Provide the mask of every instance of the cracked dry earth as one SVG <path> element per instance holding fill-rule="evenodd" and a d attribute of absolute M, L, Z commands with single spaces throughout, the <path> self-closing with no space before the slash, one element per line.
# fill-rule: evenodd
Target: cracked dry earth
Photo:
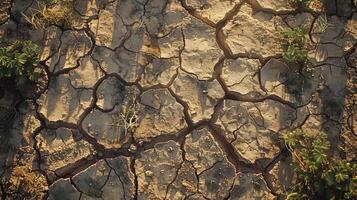
<path fill-rule="evenodd" d="M 1 3 L 0 36 L 8 41 L 19 39 L 30 39 L 41 46 L 41 64 L 46 68 L 47 80 L 36 92 L 18 96 L 8 93 L 0 100 L 1 104 L 14 104 L 19 113 L 11 129 L 0 134 L 1 184 L 1 199 L 102 199 L 106 200 L 117 199 L 278 199 L 291 185 L 293 175 L 290 165 L 291 160 L 282 141 L 283 135 L 295 128 L 306 130 L 322 130 L 328 133 L 336 155 L 352 160 L 356 160 L 357 131 L 356 120 L 357 13 L 353 1 L 346 0 L 332 1 L 327 5 L 327 15 L 299 11 L 283 0 L 77 0 L 75 6 L 75 18 L 71 29 L 53 25 L 38 31 L 27 24 L 21 14 L 28 12 L 34 5 L 34 1 L 6 0 Z M 297 73 L 282 61 L 283 43 L 281 33 L 285 28 L 308 26 L 309 56 L 313 66 L 308 72 Z M 125 108 L 126 103 L 133 95 L 137 101 L 137 125 L 128 131 L 115 125 L 117 117 Z M 343 156 L 338 153 L 338 144 L 348 150 Z M 321 23 L 326 17 L 328 24 L 326 30 L 321 30 Z"/>

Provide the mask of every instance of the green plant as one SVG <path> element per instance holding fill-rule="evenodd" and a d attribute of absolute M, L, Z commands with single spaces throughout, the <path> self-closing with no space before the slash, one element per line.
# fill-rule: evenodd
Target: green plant
<path fill-rule="evenodd" d="M 40 29 L 52 24 L 67 26 L 70 26 L 73 20 L 74 12 L 74 0 L 36 0 L 37 4 L 37 8 L 33 8 L 29 9 L 30 14 L 28 15 L 23 14 L 26 20 L 34 26 L 35 28 Z"/>
<path fill-rule="evenodd" d="M 287 195 L 287 199 L 292 200 L 307 200 L 316 199 L 333 200 L 352 199 L 357 196 L 357 164 L 352 164 L 345 160 L 336 160 L 328 158 L 327 153 L 330 147 L 326 134 L 322 132 L 304 132 L 298 129 L 289 133 L 285 138 L 286 145 L 293 157 L 293 169 L 297 175 L 295 184 L 292 189 Z"/>
<path fill-rule="evenodd" d="M 17 87 L 23 86 L 25 84 L 31 82 L 37 82 L 40 76 L 42 71 L 38 65 L 38 46 L 30 41 L 15 41 L 14 43 L 8 46 L 0 48 L 0 79 L 7 79 L 14 80 Z"/>
<path fill-rule="evenodd" d="M 299 28 L 295 28 L 284 30 L 282 34 L 285 40 L 285 44 L 284 46 L 285 52 L 283 53 L 283 57 L 286 62 L 290 64 L 306 64 L 306 63 L 308 56 L 308 51 L 305 46 L 307 42 L 305 37 L 306 29 L 298 27 Z"/>

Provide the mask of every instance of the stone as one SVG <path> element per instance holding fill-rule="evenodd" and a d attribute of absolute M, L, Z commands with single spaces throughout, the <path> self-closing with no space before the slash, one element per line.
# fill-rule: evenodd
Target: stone
<path fill-rule="evenodd" d="M 283 194 L 289 191 L 289 189 L 293 186 L 293 182 L 295 178 L 293 170 L 291 166 L 292 159 L 286 156 L 282 156 L 280 160 L 269 170 L 269 175 L 271 178 L 271 183 L 273 187 L 277 189 L 276 193 Z"/>
<path fill-rule="evenodd" d="M 274 1 L 266 0 L 257 0 L 259 1 L 255 1 L 258 5 L 262 7 L 263 9 L 278 13 L 279 12 L 283 13 L 286 12 L 291 12 L 295 10 L 296 9 L 292 6 L 290 1 L 288 0 L 278 0 Z"/>
<path fill-rule="evenodd" d="M 191 0 L 187 0 L 187 5 L 190 6 L 195 9 L 198 14 L 203 17 L 206 18 L 215 23 L 217 23 L 224 18 L 227 13 L 232 10 L 233 10 L 234 6 L 241 2 L 240 0 L 215 0 L 209 1 Z"/>
<path fill-rule="evenodd" d="M 51 57 L 58 52 L 61 45 L 61 40 L 60 40 L 62 33 L 63 33 L 61 29 L 55 26 L 49 26 L 44 32 L 44 38 L 41 47 L 42 47 L 41 50 L 40 56 L 39 56 L 41 61 L 45 61 L 52 60 L 52 58 Z M 48 64 L 50 63 L 49 61 Z"/>
<path fill-rule="evenodd" d="M 90 30 L 94 33 L 95 37 L 96 45 L 103 46 L 113 49 L 117 48 L 128 36 L 129 34 L 121 16 L 116 13 L 116 7 L 120 3 L 116 2 L 107 6 L 99 11 L 99 16 L 97 20 L 94 20 L 89 23 Z"/>
<path fill-rule="evenodd" d="M 99 64 L 104 71 L 109 74 L 117 74 L 123 79 L 128 82 L 133 82 L 139 78 L 142 73 L 142 69 L 137 61 L 138 54 L 124 49 L 123 48 L 119 48 L 114 51 L 106 48 L 100 47 L 96 47 L 93 51 L 92 57 L 99 62 Z"/>
<path fill-rule="evenodd" d="M 164 37 L 160 37 L 157 42 L 158 42 L 158 47 L 160 50 L 160 58 L 168 58 L 179 57 L 179 56 L 181 52 L 184 47 L 183 35 L 182 31 L 178 28 L 176 28 L 166 36 Z"/>
<path fill-rule="evenodd" d="M 81 195 L 81 193 L 75 189 L 76 188 L 72 185 L 70 180 L 68 179 L 60 179 L 54 183 L 49 187 L 49 191 L 48 200 L 52 200 L 69 199 L 79 199 L 79 198 Z"/>
<path fill-rule="evenodd" d="M 37 147 L 41 155 L 41 159 L 42 161 L 41 165 L 42 169 L 51 171 L 55 171 L 70 164 L 75 160 L 79 160 L 93 154 L 94 148 L 87 142 L 83 140 L 77 141 L 73 138 L 71 129 L 63 128 L 59 128 L 55 130 L 45 130 L 41 131 L 39 135 L 36 136 L 38 146 Z"/>
<path fill-rule="evenodd" d="M 204 119 L 207 119 L 213 114 L 215 105 L 219 99 L 223 98 L 224 94 L 223 89 L 217 80 L 209 81 L 200 81 L 194 76 L 181 71 L 180 71 L 172 86 L 171 87 L 174 93 L 180 97 L 184 101 L 188 104 L 188 110 L 190 115 L 193 122 L 197 122 Z M 204 91 L 207 90 L 207 92 Z"/>
<path fill-rule="evenodd" d="M 125 90 L 125 86 L 122 82 L 121 80 L 114 76 L 112 76 L 105 78 L 98 87 L 97 92 L 96 90 L 97 101 L 96 105 L 100 108 L 105 110 L 109 110 L 114 108 L 114 107 L 122 102 L 123 102 L 124 98 Z"/>
<path fill-rule="evenodd" d="M 199 175 L 200 180 L 199 187 L 199 191 L 206 197 L 210 199 L 223 199 L 228 197 L 230 193 L 230 189 L 232 186 L 234 182 L 235 175 L 235 170 L 234 166 L 230 163 L 226 161 L 222 162 L 219 162 L 215 163 L 212 167 L 203 172 Z"/>
<path fill-rule="evenodd" d="M 153 90 L 149 90 L 145 92 L 141 96 L 141 102 L 140 110 L 141 118 L 139 119 L 138 126 L 133 136 L 138 140 L 146 141 L 157 136 L 162 135 L 175 135 L 187 126 L 183 112 L 183 107 L 172 96 L 167 89 L 157 89 Z"/>
<path fill-rule="evenodd" d="M 120 16 L 121 19 L 125 25 L 131 25 L 135 23 L 135 22 L 139 22 L 139 21 L 144 14 L 144 6 L 143 2 L 138 1 L 124 0 L 117 4 L 115 13 Z"/>
<path fill-rule="evenodd" d="M 180 62 L 178 58 L 164 59 L 152 58 L 150 62 L 146 65 L 145 66 L 142 74 L 140 78 L 140 85 L 144 87 L 151 87 L 161 85 L 169 85 L 173 78 L 177 73 L 177 70 L 180 66 Z"/>
<path fill-rule="evenodd" d="M 81 88 L 77 89 L 73 88 L 69 79 L 68 75 L 61 75 L 56 78 L 52 79 L 49 84 L 49 89 L 38 99 L 43 103 L 39 106 L 39 110 L 49 121 L 63 121 L 71 123 L 76 123 L 80 116 L 84 111 L 85 108 L 89 107 L 92 99 L 92 89 L 83 89 Z"/>
<path fill-rule="evenodd" d="M 224 153 L 217 142 L 215 140 L 208 129 L 206 127 L 202 129 L 195 130 L 186 137 L 184 149 L 186 153 L 186 159 L 192 163 L 198 174 L 199 174 L 209 168 L 216 163 L 224 160 L 226 156 L 225 157 Z"/>
<path fill-rule="evenodd" d="M 273 199 L 277 199 L 276 197 L 272 195 L 265 182 L 262 176 L 257 174 L 247 173 L 240 173 L 236 178 L 230 195 L 229 200 L 236 200 L 240 199 L 244 200 L 255 199 L 269 200 Z"/>
<path fill-rule="evenodd" d="M 77 12 L 79 12 L 80 15 L 88 17 L 91 17 L 95 15 L 102 9 L 108 5 L 108 3 L 111 3 L 107 0 L 79 0 L 77 1 L 76 1 L 75 5 L 74 5 Z"/>
<path fill-rule="evenodd" d="M 254 55 L 265 58 L 277 55 L 282 53 L 282 46 L 283 42 L 281 38 L 281 33 L 286 27 L 281 17 L 266 13 L 262 12 L 253 12 L 252 8 L 245 4 L 240 8 L 240 9 L 237 15 L 233 17 L 233 19 L 229 21 L 225 27 L 223 27 L 223 33 L 227 44 L 230 48 L 233 54 L 239 54 Z"/>
<path fill-rule="evenodd" d="M 258 105 L 247 102 L 241 102 L 226 100 L 223 105 L 222 110 L 219 111 L 217 120 L 215 123 L 220 126 L 222 130 L 225 130 L 225 138 L 233 145 L 235 149 L 247 162 L 254 163 L 260 160 L 264 166 L 269 160 L 273 159 L 279 152 L 278 135 L 271 130 L 279 131 L 281 128 L 281 124 L 277 119 L 285 115 L 280 116 L 279 107 L 272 106 L 264 103 L 260 106 L 267 105 L 267 110 L 265 111 Z M 280 122 L 285 122 L 284 117 Z M 269 101 L 274 104 L 275 102 Z"/>
<path fill-rule="evenodd" d="M 97 81 L 99 79 L 104 76 L 103 72 L 101 71 L 97 62 L 90 57 L 88 56 L 87 56 L 79 60 L 80 66 L 70 72 L 70 74 L 69 78 L 71 81 L 71 85 L 75 88 L 85 88 L 89 89 L 93 88 Z"/>
<path fill-rule="evenodd" d="M 138 159 L 135 163 L 135 167 L 138 178 L 138 199 L 162 199 L 166 196 L 167 188 L 175 179 L 178 170 L 180 165 L 183 161 L 179 144 L 173 141 L 168 141 L 168 142 L 156 144 L 154 148 L 145 151 L 141 153 Z M 150 175 L 153 175 L 148 177 L 146 174 L 147 171 L 151 171 Z M 171 151 L 167 150 L 171 147 L 173 150 Z"/>
<path fill-rule="evenodd" d="M 313 22 L 314 22 L 314 17 L 311 13 L 305 12 L 301 13 L 299 13 L 292 15 L 288 15 L 286 19 L 286 23 L 291 27 L 294 28 L 298 28 L 298 27 L 307 29 L 307 28 L 311 27 Z M 309 43 L 310 40 L 305 41 L 308 43 Z M 307 37 L 308 37 L 308 35 L 304 36 Z M 324 16 L 319 16 L 322 17 Z"/>
<path fill-rule="evenodd" d="M 230 91 L 234 91 L 244 95 L 253 92 L 258 92 L 263 93 L 265 92 L 261 91 L 258 74 L 259 69 L 261 64 L 260 64 L 259 60 L 253 59 L 238 58 L 237 60 L 229 59 L 225 60 L 223 66 L 222 73 L 221 77 L 227 86 Z"/>
<path fill-rule="evenodd" d="M 73 182 L 80 190 L 82 192 L 90 198 L 101 198 L 111 200 L 118 199 L 116 198 L 124 199 L 129 198 L 133 198 L 133 194 L 134 190 L 133 185 L 133 176 L 129 170 L 129 163 L 128 159 L 121 157 L 116 158 L 108 161 L 104 160 L 101 160 L 87 169 L 78 174 L 73 177 Z"/>
<path fill-rule="evenodd" d="M 64 32 L 60 35 L 57 34 L 56 40 L 57 39 L 61 40 L 60 45 L 58 50 L 54 49 L 53 53 L 49 59 L 46 59 L 46 63 L 49 67 L 51 72 L 57 72 L 66 69 L 74 68 L 78 67 L 79 63 L 79 59 L 83 57 L 88 54 L 92 47 L 92 42 L 90 38 L 85 31 L 71 31 L 69 30 Z M 52 36 L 52 34 L 49 34 L 50 38 Z M 56 48 L 54 45 L 52 48 Z"/>
<path fill-rule="evenodd" d="M 158 37 L 159 39 L 163 37 L 167 39 L 177 41 L 176 38 L 171 38 L 165 37 L 174 32 L 173 29 L 179 29 L 182 25 L 186 24 L 187 18 L 189 18 L 189 15 L 185 9 L 181 5 L 180 1 L 170 0 L 166 1 L 156 0 L 148 1 L 145 6 L 146 10 L 145 15 L 143 18 L 143 20 L 146 25 L 147 30 L 150 35 Z M 169 49 L 167 50 L 171 51 L 174 49 Z M 179 33 L 181 36 L 181 31 Z M 167 53 L 162 51 L 161 51 L 163 53 Z M 182 43 L 183 46 L 183 40 Z"/>
<path fill-rule="evenodd" d="M 332 0 L 328 0 L 323 4 L 325 5 L 327 14 L 332 15 L 337 15 L 341 17 L 346 17 L 346 18 L 350 16 L 352 12 L 352 2 L 347 0 L 342 0 L 337 3 L 338 2 L 333 2 Z"/>
<path fill-rule="evenodd" d="M 344 0 L 325 2 L 327 14 L 322 9 L 322 2 L 311 0 L 308 6 L 312 12 L 297 8 L 288 0 L 125 0 L 75 0 L 69 28 L 60 24 L 35 29 L 25 20 L 40 5 L 22 0 L 4 1 L 0 2 L 0 48 L 17 40 L 30 40 L 39 45 L 39 66 L 44 68 L 45 76 L 41 78 L 35 91 L 28 86 L 20 88 L 20 95 L 13 91 L 7 81 L 1 80 L 0 105 L 15 107 L 17 113 L 8 129 L 0 128 L 0 182 L 2 199 L 17 199 L 137 199 L 203 200 L 210 199 L 276 199 L 282 197 L 292 186 L 295 176 L 290 166 L 291 158 L 285 156 L 283 136 L 294 128 L 300 128 L 307 132 L 320 130 L 326 132 L 331 143 L 331 156 L 339 158 L 338 147 L 344 147 L 348 161 L 356 158 L 355 146 L 357 140 L 352 133 L 357 131 L 354 100 L 354 67 L 357 59 L 354 50 L 357 37 L 355 2 Z M 302 68 L 286 63 L 282 57 L 286 44 L 282 31 L 298 27 L 307 28 L 305 36 L 308 53 L 308 64 Z"/>
<path fill-rule="evenodd" d="M 262 68 L 260 71 L 261 75 L 261 82 L 264 89 L 270 92 L 274 92 L 274 90 L 276 90 L 275 94 L 282 97 L 284 95 L 284 91 L 285 87 L 283 86 L 279 87 L 279 85 L 282 85 L 287 79 L 286 74 L 290 71 L 292 70 L 289 66 L 282 61 L 280 60 L 274 59 L 270 59 Z"/>
<path fill-rule="evenodd" d="M 185 39 L 185 47 L 181 55 L 182 59 L 182 69 L 189 73 L 195 74 L 199 80 L 207 80 L 212 78 L 214 71 L 214 67 L 217 62 L 222 55 L 222 52 L 219 47 L 216 41 L 215 34 L 215 30 L 196 19 L 192 19 L 190 23 L 184 27 L 183 32 Z"/>
<path fill-rule="evenodd" d="M 191 195 L 195 194 L 197 190 L 197 186 L 198 182 L 197 175 L 195 169 L 190 162 L 186 161 L 182 163 L 174 182 L 168 186 L 168 190 L 165 197 L 168 199 L 181 199 L 187 197 L 187 198 Z"/>
<path fill-rule="evenodd" d="M 104 195 L 103 196 L 104 199 L 116 199 L 119 197 L 123 199 L 130 199 L 134 198 L 135 192 L 134 175 L 130 168 L 131 163 L 130 159 L 123 157 L 119 157 L 111 159 L 106 159 L 108 166 L 112 169 L 113 175 L 111 179 L 109 179 L 106 185 L 103 190 Z"/>

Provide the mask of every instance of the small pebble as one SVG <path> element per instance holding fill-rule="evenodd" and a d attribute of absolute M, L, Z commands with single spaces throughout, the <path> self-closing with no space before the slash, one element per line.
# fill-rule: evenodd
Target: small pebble
<path fill-rule="evenodd" d="M 148 170 L 149 171 L 145 171 L 145 175 L 149 177 L 153 176 L 155 174 L 153 172 Z"/>
<path fill-rule="evenodd" d="M 137 149 L 138 148 L 134 145 L 131 145 L 129 150 L 132 152 L 135 152 Z"/>

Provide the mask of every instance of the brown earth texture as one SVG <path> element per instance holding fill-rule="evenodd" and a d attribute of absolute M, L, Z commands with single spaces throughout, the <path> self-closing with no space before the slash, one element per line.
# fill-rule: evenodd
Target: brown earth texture
<path fill-rule="evenodd" d="M 315 12 L 298 9 L 287 0 L 75 0 L 73 18 L 70 27 L 55 24 L 36 29 L 24 18 L 36 5 L 35 0 L 0 0 L 0 41 L 30 40 L 41 46 L 40 63 L 45 67 L 46 77 L 35 91 L 25 88 L 20 96 L 6 90 L 0 101 L 0 105 L 14 105 L 18 113 L 10 127 L 0 129 L 0 199 L 98 200 L 136 199 L 145 200 L 203 200 L 207 199 L 222 200 L 280 199 L 291 186 L 295 175 L 290 166 L 291 158 L 282 139 L 291 129 L 322 130 L 327 133 L 332 144 L 333 156 L 357 161 L 357 11 L 355 2 L 350 0 L 327 1 L 324 12 Z M 294 72 L 283 60 L 283 42 L 281 34 L 284 29 L 306 26 L 311 67 L 302 73 Z M 344 155 L 340 155 L 339 147 L 345 148 Z"/>

